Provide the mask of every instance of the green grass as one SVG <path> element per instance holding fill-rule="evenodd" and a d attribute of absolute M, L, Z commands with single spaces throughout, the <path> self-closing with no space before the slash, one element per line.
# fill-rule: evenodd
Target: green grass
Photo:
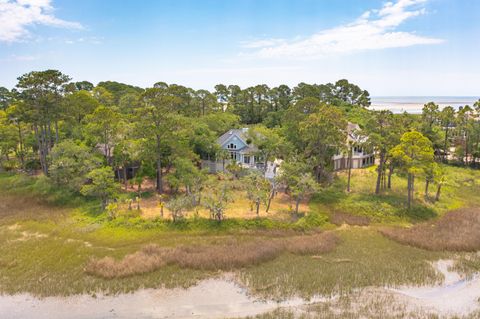
<path fill-rule="evenodd" d="M 406 206 L 406 179 L 401 176 L 393 175 L 392 182 L 392 189 L 386 190 L 380 195 L 374 195 L 376 176 L 375 167 L 352 171 L 351 193 L 346 194 L 346 172 L 340 173 L 331 185 L 320 193 L 314 196 L 310 205 L 312 210 L 321 212 L 327 215 L 339 212 L 369 217 L 373 223 L 392 224 L 411 224 L 440 216 L 449 211 L 464 207 L 476 207 L 480 206 L 480 171 L 467 168 L 463 168 L 448 166 L 446 170 L 446 177 L 447 183 L 442 188 L 440 200 L 436 202 L 432 199 L 435 195 L 436 185 L 430 185 L 430 199 L 426 199 L 424 195 L 425 184 L 421 177 L 416 178 L 415 200 L 413 208 L 408 210 Z"/>

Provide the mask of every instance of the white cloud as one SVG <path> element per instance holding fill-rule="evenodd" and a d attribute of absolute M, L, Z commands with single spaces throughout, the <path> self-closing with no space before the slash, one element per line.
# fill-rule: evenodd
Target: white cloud
<path fill-rule="evenodd" d="M 0 0 L 0 42 L 11 42 L 20 41 L 29 36 L 28 27 L 34 25 L 44 25 L 63 28 L 80 29 L 83 27 L 80 23 L 67 21 L 55 17 L 54 13 L 54 9 L 51 4 L 51 0 Z"/>
<path fill-rule="evenodd" d="M 402 47 L 424 44 L 437 44 L 443 42 L 442 39 L 426 37 L 410 32 L 399 31 L 398 27 L 409 18 L 415 17 L 425 14 L 426 10 L 421 5 L 428 0 L 399 0 L 395 2 L 387 2 L 380 10 L 371 10 L 364 13 L 352 23 L 324 30 L 303 39 L 276 39 L 258 40 L 248 43 L 244 43 L 241 47 L 252 49 L 249 53 L 242 52 L 241 56 L 250 56 L 264 58 L 292 58 L 313 59 L 330 55 L 351 53 L 360 51 Z"/>

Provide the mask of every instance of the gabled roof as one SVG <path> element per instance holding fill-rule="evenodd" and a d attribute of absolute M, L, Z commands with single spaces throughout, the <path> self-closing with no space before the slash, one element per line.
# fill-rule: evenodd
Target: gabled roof
<path fill-rule="evenodd" d="M 362 143 L 366 142 L 367 138 L 368 137 L 363 136 L 360 134 L 359 134 L 361 131 L 361 129 L 359 125 L 355 123 L 348 122 L 347 127 L 347 141 L 352 141 L 358 143 Z"/>
<path fill-rule="evenodd" d="M 223 145 L 233 136 L 235 136 L 238 138 L 247 145 L 246 139 L 247 140 L 248 139 L 246 135 L 248 131 L 248 128 L 244 128 L 240 129 L 231 129 L 222 135 L 217 139 L 218 144 Z"/>

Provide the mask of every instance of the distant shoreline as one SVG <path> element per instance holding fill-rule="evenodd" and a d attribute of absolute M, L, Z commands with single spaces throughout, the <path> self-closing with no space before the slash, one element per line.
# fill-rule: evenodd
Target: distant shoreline
<path fill-rule="evenodd" d="M 371 99 L 371 109 L 378 110 L 389 110 L 395 113 L 401 113 L 405 112 L 412 113 L 421 113 L 424 105 L 429 102 L 434 102 L 439 105 L 440 109 L 441 109 L 447 106 L 451 106 L 457 109 L 461 106 L 468 105 L 472 106 L 480 97 L 470 96 L 394 96 L 373 96 Z"/>

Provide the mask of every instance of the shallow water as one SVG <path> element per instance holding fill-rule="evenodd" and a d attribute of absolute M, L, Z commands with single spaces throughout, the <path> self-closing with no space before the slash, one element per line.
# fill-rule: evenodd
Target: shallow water
<path fill-rule="evenodd" d="M 292 307 L 302 305 L 307 302 L 300 298 L 289 299 L 281 302 L 269 301 L 261 301 L 247 295 L 247 291 L 233 282 L 225 279 L 209 279 L 201 282 L 196 286 L 186 289 L 148 289 L 140 290 L 130 294 L 122 294 L 114 296 L 102 296 L 94 297 L 86 295 L 63 297 L 49 297 L 40 299 L 27 294 L 22 294 L 10 296 L 6 295 L 0 296 L 0 318 L 5 319 L 35 318 L 44 319 L 70 318 L 75 319 L 86 318 L 90 319 L 129 318 L 216 318 L 251 316 L 269 311 L 279 307 Z M 319 301 L 318 299 L 309 302 Z"/>

